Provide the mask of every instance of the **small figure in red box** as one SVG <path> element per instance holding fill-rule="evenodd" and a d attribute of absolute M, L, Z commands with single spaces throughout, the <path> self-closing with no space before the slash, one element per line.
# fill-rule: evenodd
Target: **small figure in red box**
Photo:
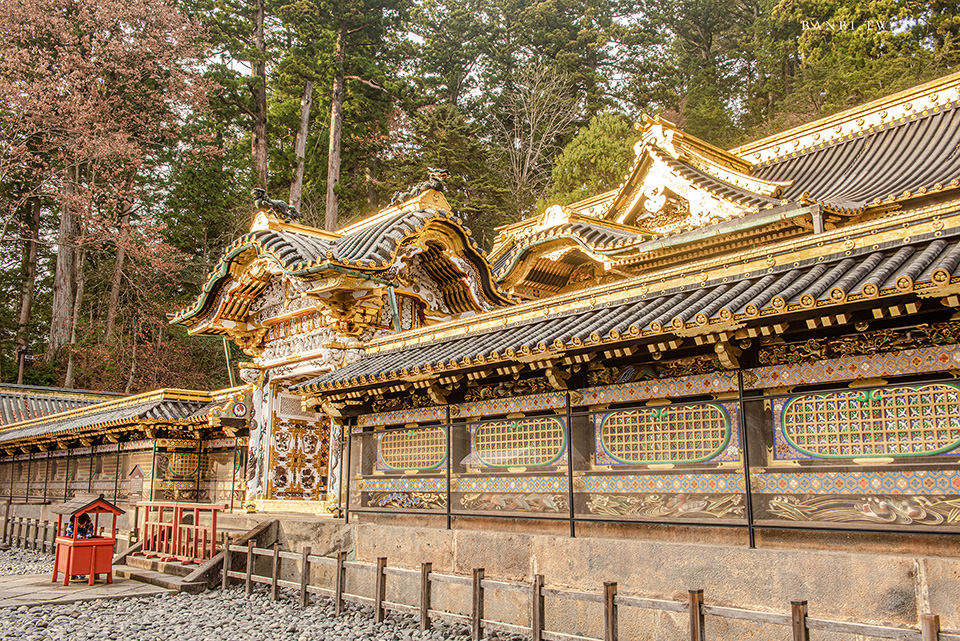
<path fill-rule="evenodd" d="M 116 519 L 124 511 L 100 497 L 80 496 L 52 509 L 59 517 L 57 531 L 64 534 L 57 537 L 55 563 L 52 582 L 56 582 L 59 574 L 64 573 L 63 585 L 68 585 L 72 576 L 88 576 L 90 585 L 94 584 L 99 574 L 104 574 L 107 583 L 112 583 L 112 564 L 116 535 Z M 111 535 L 100 535 L 99 519 L 101 514 L 110 514 L 112 518 Z M 64 516 L 68 517 L 66 527 L 63 522 Z"/>

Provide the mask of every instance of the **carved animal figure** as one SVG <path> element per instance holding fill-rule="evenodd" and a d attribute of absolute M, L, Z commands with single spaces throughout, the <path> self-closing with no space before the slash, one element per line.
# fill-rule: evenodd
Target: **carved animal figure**
<path fill-rule="evenodd" d="M 428 167 L 428 180 L 419 183 L 406 192 L 395 192 L 390 202 L 391 205 L 399 204 L 417 196 L 426 191 L 432 189 L 441 192 L 445 191 L 445 184 L 443 181 L 449 177 L 449 172 L 445 169 Z"/>
<path fill-rule="evenodd" d="M 270 199 L 263 188 L 254 188 L 251 193 L 255 199 L 255 205 L 260 209 L 264 209 L 272 212 L 287 222 L 301 219 L 301 215 L 299 211 L 284 201 Z"/>

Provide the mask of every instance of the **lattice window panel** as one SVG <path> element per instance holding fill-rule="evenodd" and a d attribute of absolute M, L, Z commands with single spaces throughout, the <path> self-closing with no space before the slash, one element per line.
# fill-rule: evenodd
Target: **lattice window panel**
<path fill-rule="evenodd" d="M 281 419 L 308 421 L 315 421 L 317 417 L 316 413 L 303 411 L 301 403 L 302 399 L 297 395 L 286 393 L 279 393 L 278 398 L 276 415 Z"/>
<path fill-rule="evenodd" d="M 447 438 L 445 429 L 440 427 L 431 427 L 388 432 L 377 435 L 377 468 L 384 471 L 428 470 L 439 468 L 446 459 Z"/>
<path fill-rule="evenodd" d="M 697 404 L 672 407 L 647 408 L 609 412 L 596 417 L 600 445 L 609 457 L 622 464 L 642 464 L 702 462 L 716 457 L 726 448 L 731 436 L 731 421 L 726 409 L 717 404 Z"/>
<path fill-rule="evenodd" d="M 817 458 L 906 457 L 932 455 L 947 452 L 960 446 L 960 388 L 947 384 L 934 384 L 914 387 L 910 386 L 800 396 L 785 403 L 780 416 L 781 432 L 791 446 L 804 453 Z"/>
<path fill-rule="evenodd" d="M 557 417 L 532 417 L 520 419 L 497 421 L 476 424 L 472 430 L 472 449 L 475 460 L 485 467 L 534 467 L 558 464 L 566 449 L 565 423 Z"/>

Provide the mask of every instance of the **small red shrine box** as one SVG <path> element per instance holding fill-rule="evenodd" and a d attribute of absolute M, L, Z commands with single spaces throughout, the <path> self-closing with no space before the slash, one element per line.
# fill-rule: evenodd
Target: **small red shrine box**
<path fill-rule="evenodd" d="M 58 515 L 55 561 L 52 582 L 57 582 L 59 572 L 63 574 L 63 585 L 68 586 L 71 576 L 89 576 L 88 584 L 93 586 L 99 574 L 104 574 L 108 583 L 112 583 L 112 564 L 116 535 L 116 517 L 125 512 L 104 499 L 102 493 L 99 497 L 89 496 L 79 496 L 51 510 Z M 100 536 L 100 514 L 112 514 L 111 536 Z M 63 517 L 67 517 L 65 526 Z"/>

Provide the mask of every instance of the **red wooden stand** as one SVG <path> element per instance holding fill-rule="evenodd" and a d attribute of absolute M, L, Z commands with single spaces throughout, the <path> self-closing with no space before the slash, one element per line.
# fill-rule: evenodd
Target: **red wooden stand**
<path fill-rule="evenodd" d="M 52 582 L 57 582 L 58 573 L 63 572 L 63 584 L 68 586 L 71 576 L 89 575 L 88 583 L 93 586 L 99 574 L 105 574 L 107 584 L 112 582 L 112 561 L 114 546 L 114 538 L 102 537 L 83 539 L 75 539 L 59 535 L 56 539 L 56 554 Z"/>
<path fill-rule="evenodd" d="M 77 497 L 52 509 L 58 516 L 55 559 L 52 582 L 57 582 L 59 573 L 63 573 L 63 585 L 67 587 L 72 576 L 88 576 L 88 584 L 93 586 L 99 574 L 105 575 L 107 583 L 112 583 L 112 564 L 116 535 L 116 518 L 124 511 L 104 500 L 102 493 L 99 497 Z M 100 523 L 99 518 L 101 514 L 111 514 L 112 523 L 110 536 L 100 535 Z M 83 534 L 92 536 L 80 537 L 79 519 L 81 515 L 92 515 L 92 531 L 85 530 Z M 64 515 L 71 525 L 69 537 L 64 531 Z"/>

